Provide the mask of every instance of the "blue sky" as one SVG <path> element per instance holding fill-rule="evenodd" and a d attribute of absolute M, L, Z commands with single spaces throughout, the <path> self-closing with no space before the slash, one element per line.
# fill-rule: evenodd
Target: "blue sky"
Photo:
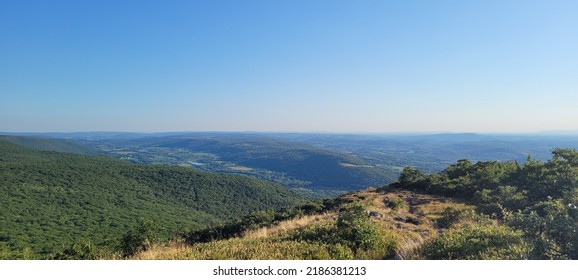
<path fill-rule="evenodd" d="M 268 1 L 18 1 L 0 0 L 0 131 L 293 131 L 360 132 L 527 132 L 578 129 L 578 1 L 338 1 L 290 0 Z"/>

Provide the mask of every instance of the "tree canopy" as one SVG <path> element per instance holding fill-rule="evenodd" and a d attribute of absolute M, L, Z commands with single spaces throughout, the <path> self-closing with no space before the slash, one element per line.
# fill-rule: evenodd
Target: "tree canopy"
<path fill-rule="evenodd" d="M 241 217 L 253 211 L 297 205 L 305 200 L 283 186 L 244 176 L 215 174 L 196 171 L 191 168 L 172 166 L 130 164 L 108 156 L 91 156 L 75 154 L 32 150 L 0 140 L 0 204 L 3 208 L 0 217 L 0 258 L 44 258 L 56 251 L 67 248 L 72 244 L 88 242 L 100 246 L 113 246 L 125 234 L 139 225 L 144 220 L 149 220 L 157 224 L 162 236 L 167 239 L 179 232 Z"/>

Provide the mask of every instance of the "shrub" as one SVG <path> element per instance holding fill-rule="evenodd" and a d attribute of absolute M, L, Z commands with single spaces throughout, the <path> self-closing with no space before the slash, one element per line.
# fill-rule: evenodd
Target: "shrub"
<path fill-rule="evenodd" d="M 378 224 L 370 222 L 367 211 L 363 206 L 357 204 L 348 207 L 342 210 L 336 224 L 336 238 L 341 243 L 349 247 L 355 253 L 355 257 L 359 259 L 383 259 L 393 254 L 397 241 L 395 237 L 384 229 L 381 229 Z"/>
<path fill-rule="evenodd" d="M 264 226 L 272 224 L 275 220 L 275 209 L 268 209 L 266 210 L 256 211 L 245 217 L 242 222 L 242 228 L 246 230 L 247 229 L 255 229 Z"/>
<path fill-rule="evenodd" d="M 126 234 L 122 237 L 121 242 L 120 249 L 124 257 L 129 257 L 139 252 L 144 251 L 150 247 L 158 238 L 157 236 L 159 230 L 158 226 L 149 220 L 142 220 L 137 227 Z"/>
<path fill-rule="evenodd" d="M 378 224 L 372 223 L 369 219 L 366 209 L 362 205 L 355 204 L 342 209 L 338 218 L 335 224 L 329 223 L 318 225 L 311 228 L 305 229 L 289 237 L 290 240 L 297 240 L 307 242 L 319 243 L 332 245 L 330 252 L 333 259 L 348 259 L 352 258 L 361 259 L 382 259 L 391 256 L 394 252 L 397 242 L 397 237 L 392 233 L 384 229 L 380 228 Z"/>
<path fill-rule="evenodd" d="M 96 247 L 92 242 L 88 241 L 84 242 L 81 242 L 73 244 L 56 253 L 52 254 L 50 258 L 54 260 L 90 260 L 97 259 L 98 255 Z"/>
<path fill-rule="evenodd" d="M 298 208 L 305 212 L 303 213 L 308 215 L 320 213 L 324 210 L 324 205 L 319 201 L 311 201 Z"/>
<path fill-rule="evenodd" d="M 441 259 L 445 260 L 458 259 L 527 259 L 529 255 L 530 247 L 522 238 L 522 233 L 505 226 L 491 226 L 489 227 L 468 227 L 461 229 L 453 229 L 429 241 L 420 248 L 420 253 L 427 259 Z"/>
<path fill-rule="evenodd" d="M 398 199 L 393 199 L 388 201 L 387 204 L 388 207 L 394 210 L 397 210 L 403 208 L 405 205 L 405 201 L 401 199 L 397 198 Z"/>
<path fill-rule="evenodd" d="M 410 184 L 423 179 L 425 175 L 421 170 L 408 166 L 403 169 L 403 170 L 398 180 L 401 184 Z"/>
<path fill-rule="evenodd" d="M 436 219 L 436 223 L 438 227 L 443 228 L 449 228 L 453 225 L 460 221 L 464 215 L 464 210 L 456 209 L 451 207 L 447 207 L 443 210 L 441 218 Z"/>

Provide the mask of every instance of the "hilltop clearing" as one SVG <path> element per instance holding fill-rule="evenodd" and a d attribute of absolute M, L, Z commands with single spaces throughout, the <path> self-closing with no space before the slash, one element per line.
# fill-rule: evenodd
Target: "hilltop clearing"
<path fill-rule="evenodd" d="M 182 239 L 166 244 L 158 244 L 143 252 L 134 255 L 132 259 L 420 259 L 425 257 L 420 250 L 428 243 L 442 235 L 446 231 L 463 229 L 472 225 L 476 227 L 483 225 L 491 229 L 501 229 L 496 222 L 476 215 L 471 206 L 448 199 L 434 196 L 387 188 L 354 192 L 335 199 L 313 202 L 290 211 L 279 212 L 263 211 L 254 214 L 237 223 L 189 233 Z"/>

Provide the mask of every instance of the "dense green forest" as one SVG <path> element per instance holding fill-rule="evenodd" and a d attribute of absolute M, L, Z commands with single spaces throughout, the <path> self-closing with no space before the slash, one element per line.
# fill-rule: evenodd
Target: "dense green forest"
<path fill-rule="evenodd" d="M 80 244 L 84 246 L 115 249 L 127 242 L 127 234 L 146 225 L 154 225 L 159 239 L 168 239 L 181 231 L 204 227 L 208 225 L 237 218 L 257 210 L 285 207 L 302 203 L 304 199 L 282 186 L 244 176 L 213 174 L 197 171 L 187 167 L 132 164 L 106 156 L 95 156 L 34 150 L 0 140 L 0 203 L 2 210 L 0 217 L 0 258 L 49 258 Z"/>
<path fill-rule="evenodd" d="M 508 162 L 486 161 L 473 163 L 465 159 L 449 166 L 440 173 L 426 175 L 419 170 L 411 167 L 405 167 L 398 182 L 390 185 L 390 187 L 402 188 L 410 190 L 460 199 L 476 206 L 478 211 L 495 219 L 509 228 L 522 232 L 530 253 L 522 258 L 539 259 L 578 259 L 578 151 L 571 149 L 553 149 L 552 159 L 547 161 L 537 161 L 529 157 L 523 165 L 513 161 Z M 444 240 L 439 240 L 436 250 L 446 254 L 435 254 L 434 258 L 449 258 L 449 248 L 461 238 L 465 238 L 463 231 L 452 235 L 447 235 Z M 466 247 L 452 248 L 455 252 Z M 471 239 L 476 236 L 470 234 Z"/>

